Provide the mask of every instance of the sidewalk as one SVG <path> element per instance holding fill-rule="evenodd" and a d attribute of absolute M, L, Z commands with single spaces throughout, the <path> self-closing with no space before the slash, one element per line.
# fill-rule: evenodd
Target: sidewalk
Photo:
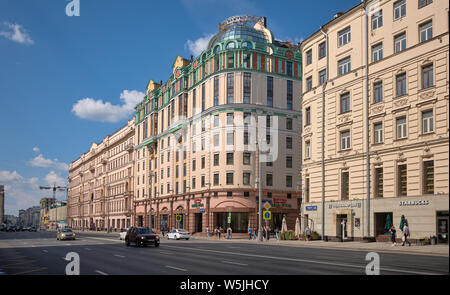
<path fill-rule="evenodd" d="M 400 253 L 413 254 L 430 255 L 449 256 L 449 245 L 438 244 L 438 245 L 422 245 L 401 246 L 401 244 L 394 246 L 390 243 L 375 242 L 371 243 L 356 242 L 352 241 L 346 242 L 333 242 L 329 241 L 327 242 L 320 240 L 311 241 L 291 240 L 276 240 L 275 238 L 271 238 L 267 241 L 260 242 L 257 240 L 249 240 L 248 235 L 244 236 L 233 236 L 233 238 L 229 240 L 222 236 L 220 240 L 216 237 L 207 238 L 206 236 L 193 235 L 192 239 L 200 239 L 213 241 L 228 242 L 251 243 L 256 244 L 258 243 L 262 245 L 275 245 L 297 247 L 322 248 L 362 251 L 368 251 L 392 253 Z"/>
<path fill-rule="evenodd" d="M 401 246 L 401 244 L 397 244 L 397 246 L 392 247 L 390 243 L 377 242 L 367 243 L 351 241 L 347 242 L 334 242 L 330 241 L 326 242 L 321 240 L 310 241 L 292 240 L 277 240 L 271 237 L 268 241 L 260 242 L 256 240 L 248 240 L 248 234 L 233 234 L 233 238 L 229 240 L 226 238 L 226 234 L 221 236 L 220 240 L 216 237 L 212 236 L 208 238 L 203 234 L 196 233 L 190 238 L 200 240 L 205 240 L 213 242 L 227 242 L 231 243 L 235 242 L 242 243 L 249 243 L 265 245 L 273 245 L 297 247 L 322 248 L 327 249 L 335 249 L 361 251 L 369 251 L 391 253 L 400 253 L 426 255 L 430 255 L 449 256 L 449 245 L 440 244 L 436 245 L 422 245 Z M 101 231 L 88 231 L 74 230 L 75 233 L 87 233 L 103 235 L 111 237 L 119 238 L 119 232 L 111 232 L 109 233 Z M 163 238 L 161 233 L 159 236 Z"/>

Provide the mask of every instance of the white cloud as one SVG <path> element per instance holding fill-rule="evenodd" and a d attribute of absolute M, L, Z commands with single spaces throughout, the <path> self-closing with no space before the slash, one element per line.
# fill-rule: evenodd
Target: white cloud
<path fill-rule="evenodd" d="M 50 173 L 46 175 L 44 179 L 46 183 L 50 186 L 56 185 L 57 186 L 66 186 L 66 180 L 62 177 L 54 172 L 55 171 L 50 171 Z"/>
<path fill-rule="evenodd" d="M 12 41 L 22 44 L 26 45 L 30 45 L 34 44 L 34 42 L 26 31 L 21 25 L 17 24 L 12 24 L 4 21 L 3 28 L 7 27 L 8 28 L 6 31 L 2 30 L 0 30 L 0 36 L 2 36 Z"/>
<path fill-rule="evenodd" d="M 23 179 L 23 177 L 16 172 L 17 171 L 11 172 L 5 170 L 1 170 L 3 171 L 0 171 L 0 182 L 5 182 L 22 181 Z"/>
<path fill-rule="evenodd" d="M 37 153 L 38 152 L 41 150 L 37 147 L 35 147 L 34 146 L 33 151 Z"/>
<path fill-rule="evenodd" d="M 203 51 L 207 49 L 207 46 L 210 40 L 214 35 L 215 34 L 204 34 L 204 37 L 201 37 L 193 41 L 192 40 L 188 40 L 185 44 L 185 49 L 189 51 L 191 53 L 196 57 L 200 55 Z"/>
<path fill-rule="evenodd" d="M 66 163 L 60 162 L 56 159 L 52 160 L 51 159 L 47 159 L 41 154 L 40 154 L 28 162 L 30 166 L 41 167 L 52 168 L 60 170 L 68 171 L 69 167 Z"/>
<path fill-rule="evenodd" d="M 134 107 L 144 98 L 145 94 L 135 90 L 124 90 L 120 95 L 120 99 L 124 102 L 120 105 L 114 105 L 109 102 L 105 102 L 102 100 L 97 100 L 90 98 L 85 98 L 78 101 L 73 105 L 72 110 L 75 114 L 77 116 L 81 118 L 95 121 L 115 123 L 128 118 L 134 111 Z"/>

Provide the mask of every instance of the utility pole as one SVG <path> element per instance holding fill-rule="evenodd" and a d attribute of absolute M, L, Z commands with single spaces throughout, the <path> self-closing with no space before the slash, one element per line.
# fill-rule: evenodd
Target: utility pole
<path fill-rule="evenodd" d="M 149 225 L 150 231 L 153 227 L 152 218 L 152 179 L 154 175 L 154 172 L 150 171 L 149 174 L 149 186 L 150 184 L 149 191 Z"/>
<path fill-rule="evenodd" d="M 110 185 L 108 185 L 107 188 L 107 198 L 106 202 L 107 218 L 107 233 L 110 233 L 110 228 L 109 211 L 109 203 L 110 189 Z"/>

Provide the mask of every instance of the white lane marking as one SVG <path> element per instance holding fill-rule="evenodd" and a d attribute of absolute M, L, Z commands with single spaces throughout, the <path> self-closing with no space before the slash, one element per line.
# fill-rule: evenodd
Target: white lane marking
<path fill-rule="evenodd" d="M 159 253 L 163 254 L 172 255 L 172 253 L 164 251 L 160 251 Z"/>
<path fill-rule="evenodd" d="M 166 265 L 165 267 L 177 270 L 182 271 L 186 271 L 188 270 L 176 267 Z"/>
<path fill-rule="evenodd" d="M 67 246 L 71 246 L 71 244 L 64 244 Z"/>
<path fill-rule="evenodd" d="M 108 274 L 98 270 L 94 271 L 102 275 L 108 275 Z"/>
<path fill-rule="evenodd" d="M 100 238 L 98 237 L 85 237 L 88 239 L 94 239 L 107 241 L 112 242 L 124 243 L 125 242 L 115 239 Z"/>
<path fill-rule="evenodd" d="M 221 261 L 224 263 L 236 265 L 243 266 L 248 266 L 248 264 L 244 264 L 230 261 Z"/>
<path fill-rule="evenodd" d="M 115 254 L 114 256 L 117 257 L 121 258 L 125 258 L 125 256 Z"/>
<path fill-rule="evenodd" d="M 92 249 L 88 248 L 86 248 L 84 249 L 90 251 Z"/>
<path fill-rule="evenodd" d="M 34 248 L 37 246 L 33 245 L 30 247 Z"/>
<path fill-rule="evenodd" d="M 45 253 L 48 253 L 48 250 L 41 250 Z"/>
<path fill-rule="evenodd" d="M 358 268 L 365 270 L 366 266 L 364 265 L 356 265 L 339 263 L 335 263 L 319 261 L 291 258 L 271 256 L 252 254 L 241 253 L 235 252 L 226 252 L 214 250 L 205 249 L 189 248 L 190 250 L 199 251 L 210 252 L 224 254 L 229 254 L 243 256 L 247 256 L 251 257 L 272 259 L 279 260 L 299 262 L 303 262 L 310 263 L 328 265 L 341 267 Z M 423 275 L 442 275 L 442 273 L 423 272 L 417 271 L 411 271 L 395 269 L 384 268 L 380 268 L 380 270 L 387 271 L 403 273 L 409 273 Z M 166 245 L 165 247 L 170 248 L 174 248 L 181 249 L 185 251 L 187 249 L 184 247 Z"/>

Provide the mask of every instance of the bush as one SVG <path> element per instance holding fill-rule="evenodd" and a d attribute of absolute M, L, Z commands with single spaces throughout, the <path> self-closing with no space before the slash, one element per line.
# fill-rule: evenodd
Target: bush
<path fill-rule="evenodd" d="M 321 239 L 321 235 L 315 231 L 312 231 L 311 236 L 311 240 L 319 240 Z"/>
<path fill-rule="evenodd" d="M 287 231 L 283 233 L 280 233 L 280 239 L 283 240 L 295 240 L 297 239 L 294 231 Z"/>

